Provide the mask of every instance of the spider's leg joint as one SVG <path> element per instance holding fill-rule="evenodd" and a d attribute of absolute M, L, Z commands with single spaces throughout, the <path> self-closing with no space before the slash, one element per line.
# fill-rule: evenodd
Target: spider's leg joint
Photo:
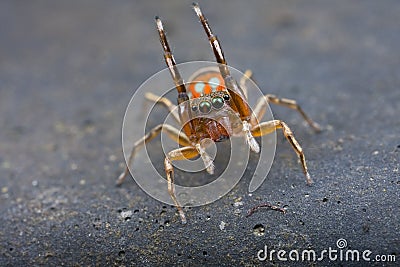
<path fill-rule="evenodd" d="M 210 174 L 214 174 L 215 166 L 212 159 L 201 145 L 202 144 L 196 144 L 195 146 L 203 161 L 207 171 Z"/>
<path fill-rule="evenodd" d="M 251 132 L 250 125 L 247 121 L 243 121 L 243 128 L 242 128 L 245 135 L 246 141 L 249 145 L 251 150 L 256 153 L 259 153 L 260 151 L 260 147 L 259 145 L 253 136 Z"/>

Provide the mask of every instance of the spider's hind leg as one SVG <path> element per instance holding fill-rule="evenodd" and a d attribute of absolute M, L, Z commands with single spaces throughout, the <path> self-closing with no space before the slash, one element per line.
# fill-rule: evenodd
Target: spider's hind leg
<path fill-rule="evenodd" d="M 185 160 L 193 158 L 197 156 L 198 152 L 196 148 L 191 146 L 187 146 L 170 151 L 167 155 L 165 159 L 164 164 L 168 185 L 168 191 L 174 203 L 177 208 L 183 224 L 187 223 L 186 222 L 186 218 L 182 208 L 176 197 L 175 193 L 174 178 L 174 171 L 172 161 Z"/>
<path fill-rule="evenodd" d="M 125 169 L 117 179 L 116 184 L 118 185 L 122 184 L 126 177 L 129 173 L 129 165 L 130 167 L 137 151 L 141 149 L 145 144 L 153 139 L 161 133 L 161 131 L 165 131 L 170 138 L 178 143 L 183 146 L 189 146 L 190 142 L 188 138 L 185 134 L 174 127 L 168 124 L 159 124 L 151 130 L 142 138 L 135 142 L 132 149 Z"/>

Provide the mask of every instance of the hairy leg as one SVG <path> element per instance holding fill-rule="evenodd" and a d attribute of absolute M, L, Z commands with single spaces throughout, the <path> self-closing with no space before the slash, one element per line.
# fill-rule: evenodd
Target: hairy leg
<path fill-rule="evenodd" d="M 295 138 L 292 132 L 286 123 L 280 120 L 273 120 L 271 121 L 263 122 L 257 125 L 252 128 L 252 133 L 254 137 L 266 135 L 276 131 L 278 129 L 282 129 L 284 135 L 298 156 L 300 160 L 303 170 L 303 172 L 306 177 L 307 184 L 311 184 L 312 180 L 308 172 L 305 157 L 302 149 L 300 145 Z"/>
<path fill-rule="evenodd" d="M 161 131 L 167 133 L 170 138 L 178 143 L 183 146 L 189 146 L 190 142 L 188 138 L 185 134 L 174 127 L 170 125 L 166 124 L 160 124 L 155 127 L 151 130 L 143 137 L 134 143 L 125 169 L 117 179 L 116 184 L 119 185 L 124 181 L 126 177 L 129 173 L 129 166 L 131 166 L 134 157 L 138 150 L 140 150 L 146 143 L 150 141 L 161 133 Z"/>

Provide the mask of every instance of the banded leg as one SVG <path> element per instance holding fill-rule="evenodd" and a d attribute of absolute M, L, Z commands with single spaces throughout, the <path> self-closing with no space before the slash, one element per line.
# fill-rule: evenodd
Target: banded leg
<path fill-rule="evenodd" d="M 180 121 L 179 116 L 177 112 L 177 106 L 172 103 L 169 99 L 165 97 L 161 97 L 156 95 L 152 93 L 146 93 L 145 96 L 145 98 L 153 102 L 158 103 L 163 105 L 167 108 L 178 124 L 180 124 Z"/>
<path fill-rule="evenodd" d="M 177 68 L 175 60 L 172 53 L 164 31 L 164 28 L 161 20 L 158 16 L 154 19 L 156 20 L 156 24 L 160 39 L 160 42 L 162 46 L 164 53 L 164 58 L 174 82 L 177 90 L 178 90 L 178 93 L 186 93 L 186 88 L 184 84 L 183 80 Z"/>
<path fill-rule="evenodd" d="M 131 166 L 134 157 L 138 150 L 142 148 L 145 144 L 160 134 L 161 131 L 167 133 L 170 138 L 178 143 L 183 146 L 189 146 L 190 142 L 188 138 L 185 134 L 174 127 L 170 125 L 166 124 L 160 124 L 155 127 L 151 130 L 143 137 L 139 140 L 134 143 L 133 147 L 131 152 L 125 169 L 117 179 L 116 184 L 119 185 L 124 181 L 126 177 L 129 173 L 129 166 Z"/>
<path fill-rule="evenodd" d="M 303 110 L 296 102 L 297 101 L 289 99 L 283 98 L 279 98 L 273 95 L 269 94 L 268 94 L 263 97 L 261 97 L 257 104 L 255 108 L 251 119 L 251 123 L 252 125 L 256 125 L 257 124 L 257 120 L 261 120 L 261 119 L 265 113 L 268 103 L 272 103 L 278 105 L 284 106 L 294 110 L 298 111 L 300 114 L 309 125 L 311 127 L 317 132 L 321 131 L 321 128 L 318 123 L 314 122 Z"/>
<path fill-rule="evenodd" d="M 307 184 L 311 184 L 312 180 L 308 172 L 305 157 L 302 149 L 300 145 L 295 138 L 292 132 L 286 123 L 280 120 L 270 120 L 272 121 L 263 122 L 259 124 L 252 128 L 251 131 L 254 137 L 266 135 L 276 131 L 278 129 L 282 129 L 284 135 L 298 156 L 300 160 L 303 170 L 303 172 L 306 177 Z"/>
<path fill-rule="evenodd" d="M 185 224 L 186 222 L 186 218 L 182 208 L 177 199 L 175 194 L 174 177 L 174 171 L 172 161 L 183 160 L 194 158 L 198 155 L 198 150 L 194 147 L 189 146 L 180 148 L 170 151 L 167 155 L 164 161 L 164 165 L 166 173 L 168 185 L 168 191 L 178 211 L 181 218 L 182 223 Z"/>
<path fill-rule="evenodd" d="M 156 22 L 157 30 L 159 34 L 160 40 L 164 53 L 164 58 L 166 63 L 168 67 L 178 93 L 177 101 L 180 106 L 178 111 L 180 122 L 184 125 L 183 129 L 187 136 L 195 135 L 195 129 L 193 124 L 191 120 L 192 117 L 190 108 L 189 99 L 185 85 L 177 67 L 175 61 L 165 34 L 161 18 L 157 17 L 155 18 Z"/>
<path fill-rule="evenodd" d="M 216 60 L 219 65 L 220 72 L 225 82 L 226 87 L 230 91 L 233 104 L 232 108 L 239 113 L 242 120 L 246 120 L 250 119 L 251 114 L 251 110 L 247 102 L 248 101 L 244 101 L 245 97 L 243 90 L 239 86 L 236 81 L 231 75 L 221 46 L 219 41 L 216 35 L 214 35 L 209 25 L 207 20 L 203 14 L 198 4 L 194 3 L 193 6 L 194 10 L 200 21 L 206 33 L 215 56 Z"/>
<path fill-rule="evenodd" d="M 225 85 L 229 92 L 232 99 L 232 108 L 239 113 L 242 121 L 244 135 L 246 136 L 246 140 L 250 147 L 252 151 L 259 153 L 259 145 L 253 137 L 250 131 L 250 126 L 248 122 L 251 118 L 252 112 L 246 100 L 246 96 L 242 89 L 231 75 L 226 61 L 223 53 L 222 48 L 218 39 L 213 33 L 211 29 L 198 4 L 194 3 L 193 6 L 194 10 L 200 21 L 206 33 L 215 56 L 216 60 L 219 65 L 220 72 L 225 82 Z"/>

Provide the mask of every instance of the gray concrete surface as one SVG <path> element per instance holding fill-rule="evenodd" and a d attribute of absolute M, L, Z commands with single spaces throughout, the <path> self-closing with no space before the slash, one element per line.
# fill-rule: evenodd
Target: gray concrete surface
<path fill-rule="evenodd" d="M 182 227 L 174 207 L 165 205 L 149 197 L 130 179 L 120 188 L 113 184 L 122 167 L 121 126 L 125 108 L 137 87 L 151 75 L 165 67 L 153 19 L 156 14 L 164 19 L 177 61 L 213 60 L 207 41 L 188 1 L 1 1 L 0 6 L 0 225 L 0 266 L 68 265 L 72 266 L 115 265 L 165 266 L 170 265 L 288 265 L 274 257 L 273 261 L 260 262 L 255 255 L 266 246 L 270 249 L 295 250 L 313 249 L 318 253 L 330 247 L 335 249 L 338 238 L 347 239 L 347 249 L 372 250 L 372 255 L 393 255 L 400 261 L 399 215 L 400 95 L 400 3 L 396 1 L 217 1 L 200 3 L 221 42 L 230 65 L 241 70 L 251 68 L 260 87 L 266 92 L 297 99 L 307 112 L 327 130 L 315 135 L 295 113 L 280 107 L 273 107 L 276 117 L 288 121 L 303 146 L 315 184 L 306 186 L 295 155 L 280 133 L 274 165 L 262 187 L 250 196 L 247 191 L 251 170 L 227 196 L 207 206 L 186 209 L 188 224 Z M 246 219 L 246 210 L 264 201 L 287 207 L 286 215 L 264 209 Z M 396 263 L 325 261 L 315 265 L 394 266 Z M 314 265 L 307 261 L 290 264 Z"/>

